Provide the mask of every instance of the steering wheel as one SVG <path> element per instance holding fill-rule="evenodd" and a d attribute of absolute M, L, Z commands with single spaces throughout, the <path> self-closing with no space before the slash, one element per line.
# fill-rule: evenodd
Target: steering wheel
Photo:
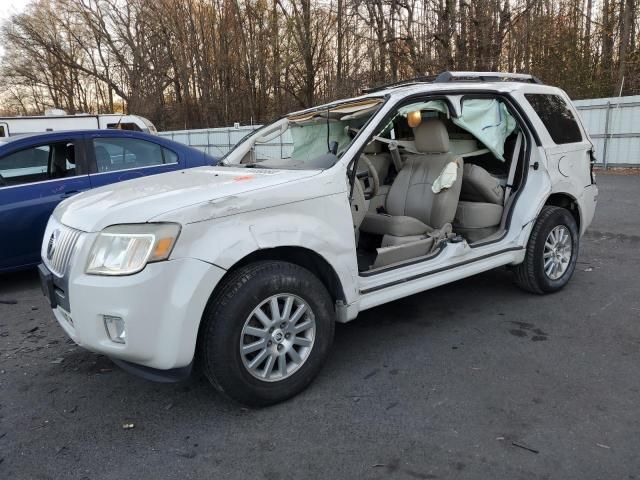
<path fill-rule="evenodd" d="M 359 173 L 357 176 L 358 181 L 362 178 L 366 178 L 369 180 L 367 188 L 363 188 L 364 198 L 368 200 L 376 196 L 379 190 L 380 186 L 379 178 L 377 171 L 371 162 L 366 155 L 362 154 L 360 157 L 360 161 L 367 167 L 367 172 Z"/>

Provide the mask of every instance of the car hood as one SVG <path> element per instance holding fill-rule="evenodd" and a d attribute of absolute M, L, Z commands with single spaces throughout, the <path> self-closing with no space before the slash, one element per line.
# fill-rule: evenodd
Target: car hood
<path fill-rule="evenodd" d="M 61 223 L 86 232 L 100 231 L 108 225 L 145 222 L 172 211 L 207 202 L 217 201 L 227 197 L 239 198 L 241 194 L 303 179 L 318 174 L 318 170 L 286 170 L 224 167 L 202 167 L 150 176 L 105 186 L 78 195 L 59 204 L 53 214 Z"/>

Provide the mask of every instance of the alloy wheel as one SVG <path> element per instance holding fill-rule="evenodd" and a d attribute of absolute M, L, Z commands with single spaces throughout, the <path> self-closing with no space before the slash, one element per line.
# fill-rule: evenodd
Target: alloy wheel
<path fill-rule="evenodd" d="M 285 293 L 271 296 L 255 307 L 246 320 L 243 327 L 240 338 L 240 352 L 243 364 L 249 373 L 256 378 L 268 382 L 280 381 L 289 377 L 302 366 L 309 356 L 314 344 L 316 329 L 315 317 L 309 305 L 301 298 L 293 294 Z"/>
<path fill-rule="evenodd" d="M 552 280 L 556 280 L 562 277 L 566 271 L 571 260 L 572 252 L 572 238 L 569 229 L 563 225 L 559 225 L 551 230 L 545 242 L 543 257 L 545 274 Z"/>

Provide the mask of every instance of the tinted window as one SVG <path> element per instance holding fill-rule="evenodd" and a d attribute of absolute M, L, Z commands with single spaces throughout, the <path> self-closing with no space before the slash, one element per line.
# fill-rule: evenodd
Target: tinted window
<path fill-rule="evenodd" d="M 4 137 L 8 135 L 6 135 L 5 127 L 2 125 L 0 125 L 0 137 Z"/>
<path fill-rule="evenodd" d="M 553 141 L 557 144 L 573 143 L 582 141 L 581 132 L 573 114 L 561 97 L 557 95 L 545 94 L 525 94 L 526 98 L 536 112 L 548 131 Z"/>
<path fill-rule="evenodd" d="M 75 148 L 73 143 L 67 142 L 60 142 L 53 144 L 33 147 L 16 152 L 0 158 L 0 187 L 17 185 L 47 180 L 71 177 L 77 175 L 75 156 Z"/>
<path fill-rule="evenodd" d="M 163 157 L 162 148 L 157 144 L 139 139 L 119 138 L 101 138 L 99 139 L 94 139 L 94 149 L 98 172 L 105 172 L 159 165 L 166 163 L 175 163 L 170 160 L 169 156 Z"/>

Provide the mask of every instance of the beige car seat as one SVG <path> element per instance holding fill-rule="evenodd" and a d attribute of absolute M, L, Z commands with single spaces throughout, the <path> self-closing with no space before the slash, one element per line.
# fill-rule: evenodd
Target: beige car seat
<path fill-rule="evenodd" d="M 402 168 L 396 177 L 388 193 L 385 204 L 386 213 L 368 213 L 360 227 L 362 231 L 383 235 L 382 246 L 388 246 L 412 242 L 422 238 L 429 232 L 443 227 L 454 219 L 462 182 L 462 169 L 463 163 L 461 158 L 449 152 L 449 138 L 445 125 L 441 120 L 433 118 L 425 121 L 414 129 L 415 147 L 419 154 L 407 155 Z M 434 194 L 432 185 L 451 161 L 458 167 L 458 175 L 451 185 Z"/>
<path fill-rule="evenodd" d="M 496 232 L 501 222 L 503 212 L 504 190 L 499 179 L 493 176 L 480 166 L 472 164 L 465 164 L 462 182 L 461 195 L 462 200 L 458 202 L 454 223 L 454 231 L 464 236 L 471 243 L 487 237 Z"/>

